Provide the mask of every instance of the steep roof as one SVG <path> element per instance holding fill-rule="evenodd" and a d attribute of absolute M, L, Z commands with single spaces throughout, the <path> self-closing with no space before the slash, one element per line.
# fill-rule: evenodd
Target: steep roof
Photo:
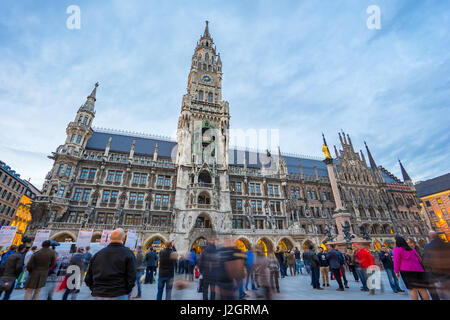
<path fill-rule="evenodd" d="M 134 140 L 135 142 L 135 155 L 153 156 L 156 144 L 158 142 L 158 157 L 167 158 L 171 158 L 173 150 L 178 143 L 167 138 L 127 132 L 117 132 L 98 128 L 94 128 L 92 137 L 88 141 L 86 145 L 86 149 L 105 150 L 109 138 L 111 137 L 110 151 L 114 152 L 129 153 Z M 300 174 L 299 165 L 299 159 L 301 163 L 303 174 L 310 175 L 314 175 L 314 165 L 316 165 L 319 176 L 328 176 L 326 166 L 323 161 L 305 157 L 287 155 L 283 155 L 286 162 L 289 173 Z M 230 148 L 229 153 L 229 164 L 232 165 L 244 166 L 244 154 L 249 168 L 261 168 L 264 162 L 267 168 L 268 164 L 265 152 L 246 151 Z M 278 156 L 273 154 L 273 158 L 276 160 Z"/>
<path fill-rule="evenodd" d="M 441 176 L 417 183 L 415 186 L 417 192 L 417 196 L 418 198 L 449 190 L 450 190 L 450 173 Z"/>

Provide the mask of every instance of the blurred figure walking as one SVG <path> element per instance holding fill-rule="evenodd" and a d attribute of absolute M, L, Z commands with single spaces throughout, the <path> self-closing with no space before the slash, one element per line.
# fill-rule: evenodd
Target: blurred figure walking
<path fill-rule="evenodd" d="M 168 242 L 165 249 L 161 250 L 159 259 L 160 259 L 158 275 L 158 283 L 157 300 L 162 300 L 164 289 L 166 290 L 166 300 L 171 300 L 171 293 L 173 284 L 173 280 L 176 266 L 177 256 L 172 242 Z"/>
<path fill-rule="evenodd" d="M 430 242 L 424 246 L 424 257 L 423 264 L 430 269 L 429 282 L 430 286 L 429 290 L 433 300 L 443 299 L 444 300 L 450 300 L 450 244 L 443 242 L 435 231 L 430 231 L 429 234 Z"/>
<path fill-rule="evenodd" d="M 216 296 L 216 290 L 217 274 L 219 259 L 215 243 L 215 239 L 210 239 L 208 246 L 203 250 L 201 255 L 199 259 L 199 268 L 203 278 L 202 292 L 203 294 L 203 300 L 208 300 L 208 292 L 210 293 L 209 300 L 215 300 Z"/>
<path fill-rule="evenodd" d="M 0 279 L 4 284 L 8 284 L 5 289 L 7 290 L 0 291 L 0 295 L 4 292 L 3 300 L 9 300 L 10 296 L 15 288 L 15 283 L 17 278 L 19 277 L 23 270 L 24 260 L 24 254 L 26 249 L 25 245 L 21 244 L 18 248 L 14 246 L 15 251 L 7 256 L 9 257 L 5 258 L 5 259 L 1 267 L 2 271 L 2 275 Z"/>

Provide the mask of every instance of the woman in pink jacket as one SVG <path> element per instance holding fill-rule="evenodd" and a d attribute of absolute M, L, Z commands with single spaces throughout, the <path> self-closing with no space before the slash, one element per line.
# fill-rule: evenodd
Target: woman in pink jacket
<path fill-rule="evenodd" d="M 418 253 L 408 245 L 403 237 L 397 236 L 396 238 L 396 248 L 394 248 L 393 253 L 394 271 L 399 278 L 401 276 L 410 294 L 412 300 L 418 300 L 418 292 L 419 292 L 423 300 L 429 300 L 429 296 L 426 288 L 428 283 L 425 272 L 421 264 L 421 259 Z"/>

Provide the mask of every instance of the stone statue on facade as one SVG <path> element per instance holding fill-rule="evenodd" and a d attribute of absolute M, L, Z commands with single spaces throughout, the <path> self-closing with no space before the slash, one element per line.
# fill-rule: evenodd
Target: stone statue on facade
<path fill-rule="evenodd" d="M 342 225 L 342 231 L 344 234 L 344 238 L 346 242 L 346 243 L 350 243 L 355 236 L 356 235 L 351 234 L 350 231 L 350 225 L 348 221 L 347 222 L 346 220 L 344 225 Z"/>
<path fill-rule="evenodd" d="M 370 240 L 371 239 L 365 227 L 363 226 L 365 225 L 361 225 L 359 228 L 360 231 L 362 235 L 362 239 L 366 240 Z"/>
<path fill-rule="evenodd" d="M 332 242 L 333 241 L 335 237 L 332 233 L 332 230 L 328 225 L 325 229 L 325 231 L 327 235 L 326 241 L 328 242 Z"/>

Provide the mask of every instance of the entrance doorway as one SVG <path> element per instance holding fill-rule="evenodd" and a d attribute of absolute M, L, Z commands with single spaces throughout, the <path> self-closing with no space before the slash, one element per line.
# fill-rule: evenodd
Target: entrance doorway
<path fill-rule="evenodd" d="M 193 249 L 196 254 L 199 255 L 200 255 L 202 251 L 207 245 L 207 241 L 204 237 L 200 237 L 196 240 L 195 240 L 191 247 L 191 251 Z"/>

